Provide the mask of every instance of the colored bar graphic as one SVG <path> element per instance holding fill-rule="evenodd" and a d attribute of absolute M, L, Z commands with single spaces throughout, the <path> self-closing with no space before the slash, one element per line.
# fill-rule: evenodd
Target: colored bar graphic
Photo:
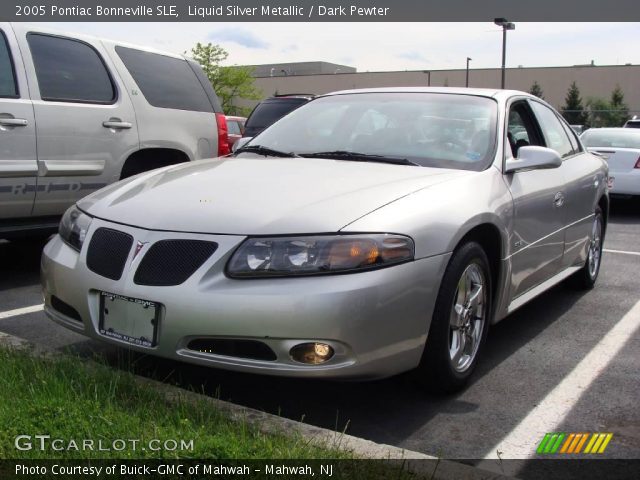
<path fill-rule="evenodd" d="M 560 452 L 561 453 L 566 453 L 571 443 L 574 439 L 576 435 L 573 433 L 572 433 L 568 435 L 567 439 L 564 444 Z"/>
<path fill-rule="evenodd" d="M 576 447 L 576 452 L 574 453 L 580 453 L 584 444 L 589 436 L 588 433 L 583 433 L 580 441 Z"/>
<path fill-rule="evenodd" d="M 536 450 L 536 454 L 577 454 L 581 453 L 588 454 L 602 454 L 606 449 L 613 436 L 613 433 L 603 433 L 599 432 L 591 433 L 572 433 L 552 432 L 545 435 Z M 586 443 L 586 447 L 583 451 L 583 449 Z"/>

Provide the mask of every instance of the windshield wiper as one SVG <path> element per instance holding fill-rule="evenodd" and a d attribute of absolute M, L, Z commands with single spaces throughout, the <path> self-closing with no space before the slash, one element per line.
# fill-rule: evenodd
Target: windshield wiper
<path fill-rule="evenodd" d="M 246 152 L 256 153 L 262 155 L 266 156 L 281 157 L 294 157 L 298 158 L 301 157 L 293 152 L 285 152 L 273 149 L 260 145 L 248 145 L 238 149 L 233 153 L 236 154 Z"/>
<path fill-rule="evenodd" d="M 347 160 L 371 162 L 384 163 L 402 165 L 409 165 L 418 166 L 420 165 L 405 158 L 387 157 L 387 156 L 342 150 L 337 150 L 333 151 L 319 152 L 301 154 L 300 156 L 307 158 L 330 158 L 343 160 Z"/>

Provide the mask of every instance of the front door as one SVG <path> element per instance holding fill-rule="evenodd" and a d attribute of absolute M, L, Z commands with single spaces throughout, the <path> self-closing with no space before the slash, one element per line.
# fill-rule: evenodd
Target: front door
<path fill-rule="evenodd" d="M 517 297 L 561 271 L 564 248 L 564 228 L 566 220 L 565 207 L 565 179 L 561 168 L 524 171 L 508 174 L 505 178 L 514 200 L 514 218 L 513 235 L 511 239 L 512 297 Z M 511 104 L 508 119 L 508 143 L 512 150 L 506 154 L 517 158 L 518 149 L 527 145 L 544 145 L 544 137 L 527 100 L 519 100 Z"/>

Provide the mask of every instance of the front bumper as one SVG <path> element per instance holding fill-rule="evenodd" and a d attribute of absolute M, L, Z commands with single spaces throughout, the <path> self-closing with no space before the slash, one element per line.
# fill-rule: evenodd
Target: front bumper
<path fill-rule="evenodd" d="M 82 251 L 78 254 L 56 235 L 43 250 L 41 269 L 46 314 L 55 322 L 93 339 L 172 359 L 231 370 L 297 377 L 346 378 L 378 378 L 392 375 L 415 368 L 420 361 L 440 283 L 449 255 L 441 255 L 383 269 L 353 274 L 292 278 L 238 280 L 225 277 L 224 268 L 231 254 L 246 237 L 149 231 L 94 219 Z M 219 249 L 182 285 L 166 287 L 137 285 L 133 280 L 135 270 L 143 254 L 135 258 L 131 250 L 121 280 L 114 281 L 90 271 L 86 263 L 86 251 L 92 234 L 99 226 L 117 229 L 150 244 L 165 239 L 194 239 L 216 241 Z M 149 349 L 99 334 L 100 291 L 156 302 L 162 305 L 158 326 L 156 346 Z M 205 338 L 255 340 L 267 345 L 275 354 L 276 360 L 261 360 L 196 351 L 188 348 L 190 340 Z M 295 344 L 318 341 L 332 345 L 335 356 L 324 364 L 310 365 L 295 362 L 288 353 Z M 76 311 L 80 318 L 73 319 L 66 310 L 52 307 L 53 296 Z"/>

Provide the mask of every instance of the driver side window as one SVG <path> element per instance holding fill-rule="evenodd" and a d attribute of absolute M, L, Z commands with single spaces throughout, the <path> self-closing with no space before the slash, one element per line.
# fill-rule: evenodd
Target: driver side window
<path fill-rule="evenodd" d="M 541 144 L 530 109 L 525 101 L 517 101 L 512 104 L 509 111 L 507 130 L 507 137 L 513 158 L 517 158 L 518 151 L 521 147 L 529 145 L 539 145 Z"/>

